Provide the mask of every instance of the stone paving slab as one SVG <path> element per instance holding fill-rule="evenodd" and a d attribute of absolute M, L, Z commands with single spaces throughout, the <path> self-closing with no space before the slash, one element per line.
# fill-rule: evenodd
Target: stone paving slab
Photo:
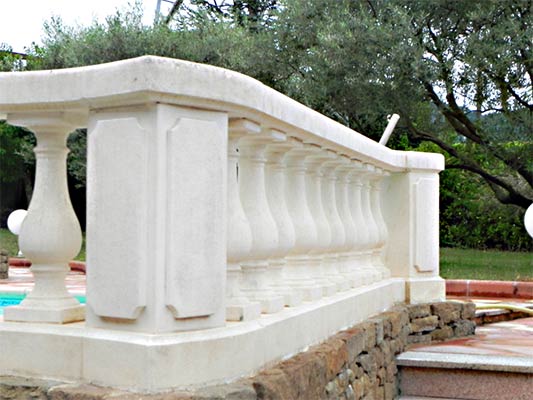
<path fill-rule="evenodd" d="M 501 356 L 495 356 L 479 354 L 478 355 L 468 354 L 448 353 L 450 354 L 414 351 L 408 351 L 397 356 L 397 363 L 401 366 L 412 366 L 428 368 L 458 369 L 471 370 L 496 371 L 519 373 L 533 374 L 533 359 L 524 358 L 516 358 Z"/>
<path fill-rule="evenodd" d="M 457 368 L 526 373 L 533 373 L 533 318 L 525 318 L 512 321 L 491 324 L 476 328 L 476 336 L 430 345 L 415 345 L 407 352 L 400 355 L 397 359 L 399 365 L 438 368 Z"/>

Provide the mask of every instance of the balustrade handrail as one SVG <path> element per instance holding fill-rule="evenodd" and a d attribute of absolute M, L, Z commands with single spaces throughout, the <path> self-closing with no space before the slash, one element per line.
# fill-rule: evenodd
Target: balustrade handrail
<path fill-rule="evenodd" d="M 304 141 L 319 144 L 339 152 L 346 152 L 362 161 L 371 163 L 391 171 L 399 171 L 409 169 L 422 169 L 439 171 L 444 169 L 444 157 L 439 154 L 397 151 L 392 150 L 272 89 L 252 78 L 236 72 L 212 66 L 185 61 L 153 56 L 143 56 L 132 59 L 91 66 L 55 70 L 0 73 L 0 115 L 33 109 L 38 110 L 71 111 L 85 115 L 89 109 L 140 104 L 150 101 L 228 112 L 232 116 L 254 120 L 262 125 L 288 132 Z"/>

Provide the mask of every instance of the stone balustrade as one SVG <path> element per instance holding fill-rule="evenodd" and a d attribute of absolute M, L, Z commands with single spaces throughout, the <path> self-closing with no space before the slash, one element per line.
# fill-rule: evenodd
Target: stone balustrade
<path fill-rule="evenodd" d="M 70 341 L 85 341 L 84 349 L 75 351 L 83 368 L 77 372 L 62 366 L 45 376 L 71 377 L 112 386 L 130 385 L 141 390 L 156 390 L 230 379 L 253 371 L 266 363 L 296 352 L 401 300 L 413 303 L 443 300 L 445 287 L 438 275 L 438 173 L 443 167 L 442 155 L 392 151 L 243 75 L 217 68 L 175 60 L 147 56 L 136 59 L 90 67 L 65 70 L 0 74 L 0 109 L 9 123 L 28 128 L 38 137 L 35 191 L 20 236 L 20 248 L 32 261 L 36 287 L 19 306 L 6 309 L 0 329 L 0 343 L 16 329 L 22 342 L 43 334 L 66 335 Z M 73 129 L 88 128 L 87 201 L 87 300 L 84 323 L 73 332 L 66 323 L 83 320 L 83 307 L 67 293 L 64 282 L 68 261 L 75 256 L 81 245 L 81 233 L 70 203 L 66 182 L 66 137 Z M 122 361 L 110 361 L 106 353 L 113 349 L 134 364 L 144 357 L 152 358 L 155 372 L 145 377 L 139 367 L 129 374 L 116 371 Z M 0 361 L 0 372 L 29 371 L 23 361 L 18 368 Z M 49 351 L 58 351 L 60 344 L 45 342 Z M 41 325 L 36 331 L 31 323 L 57 323 L 65 326 Z M 235 357 L 236 352 L 256 350 L 253 355 Z M 42 372 L 38 363 L 30 369 L 34 375 Z M 295 338 L 285 338 L 282 333 L 292 330 Z M 235 364 L 227 368 L 228 356 Z"/>

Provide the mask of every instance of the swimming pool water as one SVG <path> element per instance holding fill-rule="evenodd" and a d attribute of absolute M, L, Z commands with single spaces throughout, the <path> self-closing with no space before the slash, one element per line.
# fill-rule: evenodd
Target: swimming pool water
<path fill-rule="evenodd" d="M 3 315 L 3 311 L 4 307 L 15 305 L 19 304 L 25 297 L 26 295 L 25 294 L 13 293 L 0 293 L 0 315 Z M 85 303 L 85 296 L 84 296 L 79 295 L 75 296 L 80 302 L 81 303 Z"/>

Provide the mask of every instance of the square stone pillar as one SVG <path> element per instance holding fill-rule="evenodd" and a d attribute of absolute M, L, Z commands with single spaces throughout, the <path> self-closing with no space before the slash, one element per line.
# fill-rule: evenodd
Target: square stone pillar
<path fill-rule="evenodd" d="M 153 103 L 146 105 L 92 111 L 89 116 L 88 133 L 87 200 L 87 326 L 153 333 L 200 329 L 222 326 L 225 320 L 226 236 L 227 114 Z"/>
<path fill-rule="evenodd" d="M 383 212 L 389 233 L 385 255 L 386 264 L 391 270 L 392 276 L 404 278 L 406 282 L 406 298 L 411 303 L 419 303 L 445 300 L 445 281 L 439 277 L 439 180 L 438 171 L 428 170 L 412 170 L 404 173 L 393 173 L 386 180 L 382 194 Z"/>

